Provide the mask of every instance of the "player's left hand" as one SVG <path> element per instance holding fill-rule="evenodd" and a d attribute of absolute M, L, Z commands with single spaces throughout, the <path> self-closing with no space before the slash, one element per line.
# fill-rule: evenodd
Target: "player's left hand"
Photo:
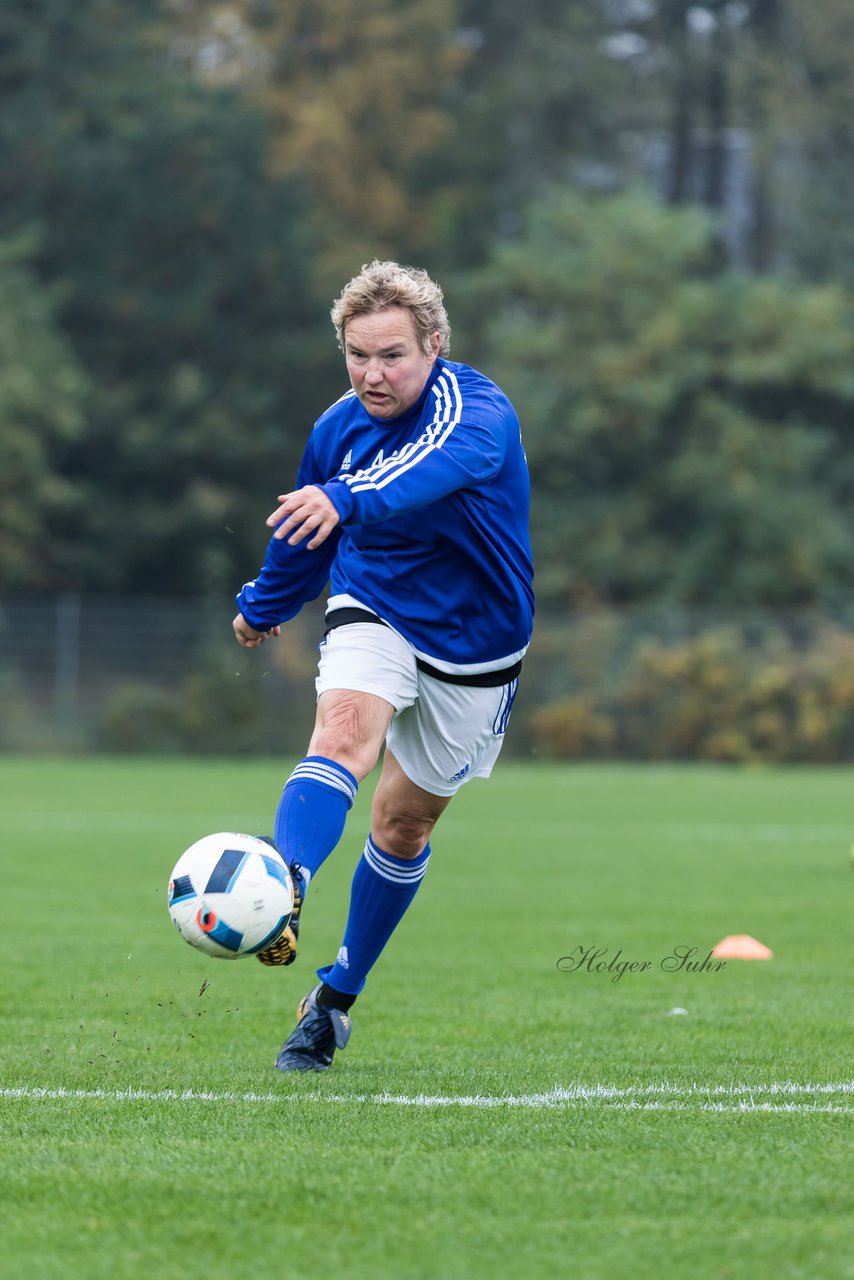
<path fill-rule="evenodd" d="M 264 632 L 258 631 L 247 622 L 241 613 L 238 613 L 233 621 L 233 628 L 236 640 L 242 647 L 251 648 L 257 647 L 265 642 L 269 636 L 281 636 L 281 627 L 277 625 Z"/>
<path fill-rule="evenodd" d="M 272 536 L 278 540 L 287 539 L 289 545 L 296 545 L 311 535 L 311 539 L 307 544 L 307 549 L 313 549 L 321 545 L 337 525 L 340 519 L 337 509 L 323 491 L 315 486 L 306 486 L 301 489 L 278 497 L 280 505 L 265 521 L 270 528 L 279 525 Z"/>

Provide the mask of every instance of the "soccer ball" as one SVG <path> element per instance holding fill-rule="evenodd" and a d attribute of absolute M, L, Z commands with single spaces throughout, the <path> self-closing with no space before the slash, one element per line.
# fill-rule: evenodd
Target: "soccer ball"
<path fill-rule="evenodd" d="M 288 867 L 277 850 L 259 837 L 234 833 L 217 833 L 202 838 L 184 852 L 175 866 L 168 886 L 168 908 L 172 921 L 185 941 L 211 957 L 232 959 L 259 952 L 279 938 L 289 923 L 294 903 L 294 887 Z"/>

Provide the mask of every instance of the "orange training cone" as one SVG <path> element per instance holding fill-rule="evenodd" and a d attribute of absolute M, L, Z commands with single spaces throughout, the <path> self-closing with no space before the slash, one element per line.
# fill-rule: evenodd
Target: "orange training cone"
<path fill-rule="evenodd" d="M 772 958 L 773 952 L 768 947 L 749 935 L 730 935 L 723 938 L 712 950 L 711 955 L 716 958 L 727 959 L 758 960 L 766 960 Z"/>

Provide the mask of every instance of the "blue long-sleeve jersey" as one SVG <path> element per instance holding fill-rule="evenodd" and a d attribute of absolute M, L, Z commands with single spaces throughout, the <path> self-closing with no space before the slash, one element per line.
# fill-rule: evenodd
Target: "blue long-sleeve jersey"
<path fill-rule="evenodd" d="M 329 408 L 316 423 L 305 450 L 296 486 L 320 486 L 340 514 L 340 523 L 322 545 L 313 550 L 271 539 L 262 572 L 237 595 L 238 607 L 250 626 L 263 631 L 292 617 L 330 581 L 332 595 L 349 597 L 370 609 L 402 634 L 421 657 L 449 672 L 477 672 L 500 668 L 521 656 L 529 643 L 533 616 L 532 562 L 528 530 L 530 487 L 518 419 L 510 402 L 495 384 L 471 367 L 439 358 L 417 403 L 393 420 L 370 416 L 352 390 Z"/>

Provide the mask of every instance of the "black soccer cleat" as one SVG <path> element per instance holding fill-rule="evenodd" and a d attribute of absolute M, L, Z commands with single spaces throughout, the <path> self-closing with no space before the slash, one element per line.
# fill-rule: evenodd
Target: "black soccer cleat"
<path fill-rule="evenodd" d="M 282 1047 L 275 1064 L 277 1069 L 284 1072 L 293 1071 L 326 1070 L 331 1065 L 336 1048 L 343 1050 L 347 1045 L 351 1032 L 351 1020 L 349 1014 L 333 1008 L 317 1005 L 317 995 L 323 984 L 319 983 L 301 1002 L 297 1011 L 297 1025 Z"/>
<path fill-rule="evenodd" d="M 269 966 L 285 966 L 293 963 L 297 956 L 300 912 L 304 896 L 305 882 L 300 864 L 295 861 L 288 864 L 293 883 L 294 893 L 294 904 L 289 923 L 276 940 L 257 954 L 257 959 L 263 964 Z M 263 836 L 261 838 L 282 856 L 271 838 Z"/>

